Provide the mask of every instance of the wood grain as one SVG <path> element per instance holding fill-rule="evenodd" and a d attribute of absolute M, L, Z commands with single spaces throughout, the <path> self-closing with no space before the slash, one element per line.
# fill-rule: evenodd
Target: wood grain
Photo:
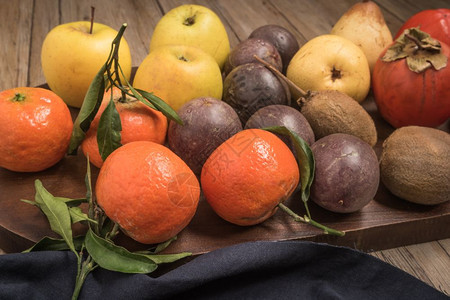
<path fill-rule="evenodd" d="M 450 295 L 450 265 L 449 251 L 450 243 L 450 239 L 446 239 L 438 242 L 424 243 L 412 246 L 408 246 L 382 251 L 372 252 L 371 254 L 376 257 L 401 269 L 415 277 L 434 287 L 448 295 Z"/>
<path fill-rule="evenodd" d="M 2 40 L 0 44 L 0 57 L 2 61 L 2 68 L 0 68 L 0 79 L 2 90 L 19 86 L 28 86 L 28 74 L 29 58 L 31 39 L 31 23 L 32 17 L 33 1 L 6 1 L 2 0 L 0 4 L 3 13 L 0 19 L 1 36 Z"/>
<path fill-rule="evenodd" d="M 36 86 L 45 82 L 40 63 L 40 49 L 47 32 L 57 24 L 90 19 L 90 5 L 96 6 L 96 21 L 118 29 L 124 21 L 129 25 L 125 33 L 133 58 L 133 65 L 137 66 L 145 58 L 153 30 L 160 17 L 170 9 L 187 2 L 182 0 L 149 1 L 145 0 L 60 0 L 18 1 L 0 0 L 0 34 L 2 38 L 0 45 L 0 90 L 21 86 Z M 445 293 L 450 294 L 449 266 L 450 262 L 450 239 L 437 239 L 449 234 L 449 206 L 444 206 L 439 215 L 434 208 L 424 209 L 414 205 L 406 204 L 398 199 L 386 204 L 378 195 L 371 205 L 354 217 L 352 223 L 356 229 L 347 231 L 347 238 L 339 241 L 352 247 L 369 251 L 402 245 L 406 242 L 411 245 L 373 252 L 372 255 L 398 267 Z M 250 0 L 246 1 L 230 0 L 195 0 L 189 2 L 204 5 L 214 10 L 224 23 L 232 46 L 247 37 L 253 29 L 264 24 L 279 24 L 291 30 L 301 44 L 318 35 L 327 33 L 339 18 L 356 0 L 331 1 L 325 0 L 301 0 L 297 1 L 279 0 Z M 62 162 L 43 173 L 31 174 L 19 174 L 2 170 L 0 174 L 0 200 L 3 211 L 9 212 L 9 218 L 14 219 L 17 226 L 13 231 L 4 228 L 5 216 L 0 216 L 0 248 L 19 249 L 32 242 L 27 236 L 30 226 L 35 236 L 48 233 L 48 227 L 37 225 L 36 219 L 43 221 L 43 216 L 33 207 L 20 202 L 19 198 L 33 198 L 33 180 L 40 177 L 51 192 L 60 192 L 62 196 L 78 197 L 84 195 L 83 177 L 85 169 L 83 156 L 65 158 Z M 305 225 L 289 222 L 287 217 L 279 213 L 267 224 L 262 224 L 259 229 L 234 227 L 215 216 L 203 201 L 199 208 L 199 212 L 209 216 L 205 221 L 195 220 L 186 234 L 190 234 L 193 241 L 201 244 L 208 240 L 216 248 L 225 246 L 224 239 L 214 232 L 214 226 L 226 230 L 235 242 L 246 241 L 249 237 L 269 238 L 282 229 L 288 232 L 284 238 L 305 238 L 337 244 L 333 238 L 321 236 L 315 229 Z M 418 1 L 414 0 L 377 0 L 393 35 L 405 20 L 420 10 L 445 7 L 450 9 L 450 2 L 443 0 Z M 343 230 L 350 225 L 347 218 L 341 216 L 330 223 Z M 313 206 L 313 214 L 323 223 L 330 219 L 330 215 Z M 413 226 L 397 215 L 399 211 L 410 215 Z M 396 228 L 396 235 L 382 227 L 386 221 Z M 391 214 L 379 209 L 387 206 L 392 210 Z M 379 240 L 377 247 L 372 247 L 374 238 Z M 182 246 L 183 235 L 176 244 Z M 440 220 L 439 227 L 434 224 L 435 220 Z M 379 138 L 385 138 L 386 130 Z M 419 227 L 416 219 L 422 219 Z M 9 206 L 3 205 L 7 199 Z M 432 242 L 421 243 L 427 239 Z M 301 210 L 300 205 L 295 208 Z"/>

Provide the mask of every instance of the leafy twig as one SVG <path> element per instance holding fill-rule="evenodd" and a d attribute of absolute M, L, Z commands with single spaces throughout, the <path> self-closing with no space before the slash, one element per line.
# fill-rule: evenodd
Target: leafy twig
<path fill-rule="evenodd" d="M 309 224 L 321 229 L 327 234 L 331 234 L 341 236 L 345 235 L 343 232 L 329 228 L 313 220 L 309 211 L 308 202 L 310 194 L 310 188 L 314 179 L 315 167 L 315 160 L 312 151 L 307 143 L 294 132 L 283 126 L 276 126 L 272 127 L 263 128 L 263 129 L 289 137 L 293 144 L 295 149 L 296 158 L 300 173 L 300 179 L 301 199 L 304 205 L 307 214 L 303 217 L 296 214 L 285 205 L 282 202 L 277 205 L 284 211 L 294 218 L 295 221 Z"/>
<path fill-rule="evenodd" d="M 36 190 L 35 201 L 23 200 L 25 202 L 38 207 L 43 211 L 52 225 L 52 229 L 60 235 L 63 239 L 56 239 L 45 237 L 35 245 L 24 252 L 49 250 L 71 250 L 77 258 L 77 272 L 72 299 L 77 299 L 88 274 L 99 267 L 113 271 L 129 273 L 149 273 L 154 271 L 159 264 L 172 262 L 191 255 L 191 253 L 185 252 L 174 254 L 163 255 L 152 253 L 131 252 L 124 248 L 116 245 L 113 241 L 119 231 L 119 226 L 108 218 L 97 204 L 91 190 L 89 160 L 87 160 L 87 173 L 85 177 L 86 188 L 88 192 L 86 193 L 89 203 L 89 217 L 75 220 L 71 219 L 69 211 L 75 205 L 80 205 L 85 202 L 78 199 L 73 199 L 54 196 L 44 188 L 41 182 L 37 179 L 35 184 Z M 88 221 L 88 230 L 86 235 L 72 237 L 71 225 L 80 221 Z M 157 246 L 156 249 L 163 250 L 174 238 Z"/>
<path fill-rule="evenodd" d="M 312 225 L 318 228 L 323 230 L 325 234 L 327 234 L 339 236 L 344 236 L 345 234 L 344 232 L 333 229 L 319 223 L 313 220 L 307 216 L 302 217 L 297 214 L 294 212 L 288 207 L 282 203 L 281 203 L 277 206 L 289 215 L 297 222 L 301 222 Z"/>
<path fill-rule="evenodd" d="M 121 27 L 112 43 L 110 52 L 107 60 L 92 81 L 74 124 L 72 135 L 68 151 L 68 155 L 75 155 L 100 107 L 106 88 L 110 88 L 117 87 L 121 92 L 123 101 L 128 97 L 134 98 L 148 106 L 163 113 L 166 117 L 180 124 L 183 123 L 175 111 L 161 99 L 149 92 L 134 89 L 125 76 L 119 62 L 119 49 L 121 40 L 127 25 L 125 22 Z M 112 100 L 100 117 L 99 126 L 97 132 L 97 139 L 99 146 L 100 154 L 103 160 L 114 150 L 121 146 L 121 138 L 120 133 L 122 129 L 119 115 Z"/>

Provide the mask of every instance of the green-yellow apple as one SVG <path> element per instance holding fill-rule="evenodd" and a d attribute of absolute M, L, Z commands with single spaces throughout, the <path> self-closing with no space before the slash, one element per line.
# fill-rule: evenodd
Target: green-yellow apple
<path fill-rule="evenodd" d="M 287 77 L 299 87 L 305 91 L 309 90 L 313 91 L 322 90 L 337 90 L 347 94 L 358 102 L 362 102 L 366 97 L 369 91 L 370 85 L 370 73 L 368 61 L 363 51 L 351 41 L 345 38 L 335 35 L 328 34 L 315 37 L 302 46 L 292 59 L 288 66 L 287 73 Z"/>
<path fill-rule="evenodd" d="M 168 45 L 159 47 L 150 53 L 141 63 L 136 72 L 133 83 L 134 87 L 148 92 L 152 92 L 171 106 L 174 110 L 178 110 L 183 104 L 192 99 L 202 97 L 212 97 L 220 99 L 222 98 L 223 85 L 222 80 L 221 71 L 217 63 L 214 58 L 199 48 L 185 45 Z"/>
<path fill-rule="evenodd" d="M 78 21 L 59 25 L 53 28 L 47 35 L 43 43 L 41 54 L 41 62 L 44 75 L 47 82 L 51 90 L 61 97 L 69 106 L 76 107 L 81 107 L 83 100 L 91 82 L 107 59 L 111 49 L 111 45 L 118 32 L 110 27 L 99 23 L 94 23 L 92 33 L 90 33 L 90 29 L 91 23 L 87 21 Z M 128 81 L 131 73 L 131 55 L 129 47 L 125 39 L 122 38 L 119 49 L 119 63 Z"/>
<path fill-rule="evenodd" d="M 227 33 L 223 24 L 218 16 L 210 9 L 200 5 L 186 4 L 174 8 L 168 12 L 160 19 L 155 28 L 150 43 L 150 52 L 160 46 L 170 44 L 180 44 L 198 47 L 212 56 L 217 62 L 221 70 L 230 51 L 230 45 Z"/>

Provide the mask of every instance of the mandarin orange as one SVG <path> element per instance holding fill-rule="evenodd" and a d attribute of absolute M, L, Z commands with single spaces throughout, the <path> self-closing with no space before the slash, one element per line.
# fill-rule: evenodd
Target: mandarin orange
<path fill-rule="evenodd" d="M 206 161 L 201 171 L 201 186 L 206 199 L 216 213 L 224 219 L 232 223 L 245 226 L 261 223 L 270 217 L 276 212 L 278 204 L 290 197 L 297 187 L 300 175 L 296 159 L 285 143 L 275 135 L 262 129 L 246 129 L 236 134 L 227 140 L 217 148 Z"/>
<path fill-rule="evenodd" d="M 173 237 L 186 227 L 193 217 L 196 211 L 200 195 L 200 189 L 198 180 L 186 163 L 168 148 L 157 143 L 146 141 L 137 141 L 126 144 L 112 152 L 105 161 L 99 173 L 95 189 L 98 203 L 108 217 L 119 225 L 124 232 L 136 241 L 146 244 L 160 243 Z"/>
<path fill-rule="evenodd" d="M 123 145 L 133 141 L 138 141 L 142 140 L 155 142 L 161 144 L 165 142 L 168 125 L 167 119 L 162 113 L 147 106 L 136 99 L 127 96 L 124 100 L 122 94 L 118 88 L 114 87 L 112 90 L 110 89 L 105 92 L 101 105 L 81 145 L 81 149 L 85 156 L 89 155 L 89 159 L 96 167 L 100 168 L 103 163 L 102 157 L 100 156 L 97 139 L 97 131 L 100 118 L 102 114 L 109 102 L 111 97 L 111 91 L 113 94 L 113 100 L 120 117 L 122 129 L 121 134 L 121 144 Z"/>
<path fill-rule="evenodd" d="M 0 134 L 1 138 L 0 149 L 0 167 L 19 172 L 35 172 L 44 170 L 54 165 L 63 158 L 68 147 L 71 136 L 73 125 L 72 117 L 67 106 L 60 97 L 48 89 L 29 87 L 19 87 L 0 92 L 0 111 L 2 115 L 0 119 Z"/>

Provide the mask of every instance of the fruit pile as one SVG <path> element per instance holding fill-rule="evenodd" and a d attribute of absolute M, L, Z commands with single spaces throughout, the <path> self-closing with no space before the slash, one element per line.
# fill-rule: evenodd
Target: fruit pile
<path fill-rule="evenodd" d="M 306 205 L 309 198 L 324 209 L 337 213 L 352 213 L 360 210 L 374 198 L 381 180 L 394 195 L 411 202 L 433 205 L 450 201 L 450 135 L 436 128 L 450 118 L 450 72 L 449 59 L 448 9 L 422 12 L 411 18 L 398 32 L 394 41 L 378 6 L 373 1 L 364 1 L 354 5 L 342 16 L 328 34 L 317 36 L 301 46 L 289 29 L 273 24 L 257 28 L 243 41 L 231 48 L 225 28 L 218 16 L 208 8 L 197 5 L 184 5 L 174 8 L 161 18 L 152 35 L 148 55 L 139 66 L 131 83 L 131 54 L 123 35 L 126 24 L 118 32 L 102 24 L 83 22 L 60 25 L 48 33 L 42 48 L 42 68 L 51 91 L 35 88 L 18 88 L 0 93 L 0 108 L 4 113 L 0 126 L 14 132 L 0 147 L 0 166 L 15 172 L 38 172 L 50 167 L 62 159 L 65 154 L 76 155 L 78 148 L 100 172 L 92 195 L 95 208 L 92 212 L 100 210 L 125 233 L 141 243 L 156 244 L 171 240 L 194 218 L 201 193 L 217 215 L 231 223 L 244 226 L 256 225 L 270 218 L 278 209 L 288 210 L 282 202 L 299 192 L 307 211 L 302 221 L 312 220 Z M 77 54 L 82 45 L 73 45 L 63 37 L 66 28 L 75 29 L 89 41 L 91 33 L 97 31 L 110 37 L 107 47 L 88 47 L 99 64 L 82 65 L 55 59 L 60 52 Z M 380 115 L 396 130 L 384 143 L 380 162 L 373 148 L 378 140 L 375 122 L 362 105 L 371 90 Z M 67 105 L 81 109 L 73 123 Z M 73 70 L 75 81 L 61 75 L 61 70 Z M 343 234 L 313 222 L 328 233 Z M 63 40 L 64 47 L 53 47 Z"/>

